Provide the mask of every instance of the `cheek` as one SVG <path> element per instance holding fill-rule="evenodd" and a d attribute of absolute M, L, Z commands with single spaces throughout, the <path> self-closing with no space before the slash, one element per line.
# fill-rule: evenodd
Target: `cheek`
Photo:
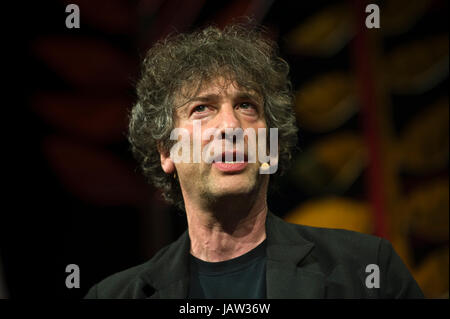
<path fill-rule="evenodd" d="M 257 132 L 258 129 L 261 128 L 268 128 L 268 126 L 265 119 L 264 119 L 261 118 L 256 121 L 250 123 L 246 123 L 248 124 L 247 127 L 251 127 L 252 128 Z"/>
<path fill-rule="evenodd" d="M 268 128 L 267 122 L 265 120 L 264 118 L 264 120 L 260 120 L 257 125 L 257 128 Z"/>
<path fill-rule="evenodd" d="M 199 169 L 195 166 L 199 166 L 198 165 L 187 163 L 179 163 L 175 164 L 178 175 L 183 179 L 189 182 L 192 181 L 192 176 L 196 174 L 196 171 Z"/>
<path fill-rule="evenodd" d="M 259 138 L 258 137 L 259 133 L 259 129 L 265 129 L 265 132 L 266 136 L 269 134 L 270 128 L 269 129 L 264 121 L 261 121 L 261 122 L 254 126 L 253 128 L 256 134 L 257 140 L 258 142 Z M 262 131 L 261 134 L 263 133 Z"/>

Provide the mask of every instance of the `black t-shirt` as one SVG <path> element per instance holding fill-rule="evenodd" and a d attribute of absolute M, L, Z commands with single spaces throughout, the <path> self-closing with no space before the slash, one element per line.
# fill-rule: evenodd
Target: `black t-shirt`
<path fill-rule="evenodd" d="M 266 239 L 261 244 L 245 254 L 233 259 L 221 262 L 207 262 L 190 255 L 190 287 L 188 297 L 194 299 L 226 298 L 247 299 L 261 299 L 266 298 Z"/>

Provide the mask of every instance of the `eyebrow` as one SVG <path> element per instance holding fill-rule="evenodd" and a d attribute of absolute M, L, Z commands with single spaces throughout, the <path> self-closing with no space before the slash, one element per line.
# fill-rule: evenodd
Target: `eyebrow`
<path fill-rule="evenodd" d="M 194 97 L 188 100 L 186 104 L 188 104 L 194 102 L 205 102 L 214 101 L 220 99 L 220 96 L 216 94 L 206 94 L 208 95 L 203 95 Z"/>
<path fill-rule="evenodd" d="M 202 95 L 191 98 L 181 105 L 177 107 L 179 108 L 185 106 L 194 102 L 207 102 L 216 101 L 220 99 L 220 95 L 216 94 L 208 94 L 206 95 Z M 254 101 L 257 103 L 261 103 L 260 98 L 257 96 L 253 94 L 245 92 L 239 92 L 235 97 L 236 99 L 241 100 L 245 100 L 245 99 Z"/>

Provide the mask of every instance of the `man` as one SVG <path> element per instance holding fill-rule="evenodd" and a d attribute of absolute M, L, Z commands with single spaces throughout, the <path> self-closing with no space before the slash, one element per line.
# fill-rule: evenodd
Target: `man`
<path fill-rule="evenodd" d="M 272 172 L 278 175 L 285 171 L 296 143 L 297 131 L 292 106 L 293 102 L 287 63 L 277 55 L 275 44 L 266 38 L 262 31 L 248 26 L 234 25 L 221 30 L 212 27 L 196 32 L 171 36 L 155 45 L 147 54 L 143 64 L 142 75 L 137 87 L 138 100 L 130 115 L 129 138 L 133 152 L 148 179 L 163 190 L 164 197 L 186 212 L 188 230 L 175 242 L 161 250 L 148 262 L 113 275 L 91 288 L 86 298 L 422 298 L 422 292 L 388 241 L 376 237 L 343 230 L 325 229 L 288 224 L 270 212 L 267 206 L 267 193 Z M 277 128 L 276 144 L 259 138 L 269 132 L 269 128 Z M 229 130 L 253 132 L 258 136 L 256 149 L 251 134 L 229 135 Z M 266 145 L 271 154 L 276 150 L 276 161 L 261 160 L 268 153 L 260 152 Z M 189 140 L 177 148 L 182 136 L 173 133 L 175 128 L 185 132 Z M 208 136 L 195 134 L 196 125 L 201 125 L 202 132 L 213 132 Z M 179 159 L 180 152 L 186 152 L 183 161 Z M 239 142 L 244 144 L 244 149 L 238 147 Z"/>

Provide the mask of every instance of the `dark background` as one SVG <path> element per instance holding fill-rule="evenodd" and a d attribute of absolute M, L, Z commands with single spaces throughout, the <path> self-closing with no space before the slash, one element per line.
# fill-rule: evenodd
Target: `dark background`
<path fill-rule="evenodd" d="M 222 27 L 237 17 L 250 14 L 267 27 L 280 46 L 280 54 L 290 63 L 293 86 L 297 91 L 317 76 L 335 70 L 355 74 L 356 63 L 353 36 L 334 54 L 320 56 L 289 50 L 289 34 L 310 17 L 334 5 L 347 4 L 350 18 L 355 14 L 355 1 L 121 1 L 74 1 L 81 9 L 81 29 L 69 29 L 65 27 L 67 1 L 30 2 L 22 5 L 9 6 L 3 10 L 6 35 L 2 51 L 7 54 L 3 86 L 5 90 L 3 121 L 6 129 L 3 156 L 7 161 L 4 200 L 1 223 L 0 291 L 6 298 L 81 298 L 93 284 L 111 274 L 146 261 L 160 248 L 176 239 L 186 228 L 185 216 L 163 202 L 158 191 L 145 183 L 138 170 L 126 140 L 127 113 L 135 98 L 134 88 L 142 56 L 152 43 L 172 31 L 186 31 L 212 23 Z M 337 196 L 370 202 L 366 172 L 362 172 L 347 188 L 308 191 L 301 179 L 284 178 L 276 192 L 270 197 L 269 208 L 283 218 L 309 199 Z M 378 36 L 378 47 L 381 52 L 389 52 L 402 45 L 438 34 L 448 35 L 448 1 L 425 1 L 426 5 L 407 29 L 394 35 Z M 399 134 L 411 119 L 441 97 L 448 97 L 448 61 L 445 74 L 428 89 L 418 93 L 388 93 L 394 134 Z M 448 296 L 448 196 L 443 208 L 447 207 L 447 238 L 443 240 L 413 236 L 409 238 L 413 253 L 411 267 L 417 267 L 436 249 L 447 249 L 447 285 L 442 287 L 424 279 L 428 297 Z M 317 142 L 340 131 L 352 131 L 364 135 L 365 128 L 361 113 L 355 113 L 336 129 L 321 131 L 302 129 L 299 134 L 299 147 L 306 151 Z M 448 161 L 447 165 L 422 173 L 403 172 L 399 174 L 404 190 L 434 179 L 448 181 Z M 74 263 L 81 268 L 81 289 L 67 289 L 65 285 L 65 266 Z M 448 138 L 442 151 L 448 160 Z M 384 2 L 377 1 L 381 6 L 382 27 Z M 362 28 L 353 25 L 355 35 Z"/>

